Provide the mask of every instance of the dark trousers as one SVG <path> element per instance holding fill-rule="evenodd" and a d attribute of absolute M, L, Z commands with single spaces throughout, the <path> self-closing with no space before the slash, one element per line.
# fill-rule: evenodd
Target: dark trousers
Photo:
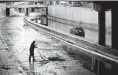
<path fill-rule="evenodd" d="M 33 58 L 33 62 L 34 60 L 35 62 L 34 53 L 31 54 L 30 52 L 29 61 L 31 61 L 31 57 Z"/>

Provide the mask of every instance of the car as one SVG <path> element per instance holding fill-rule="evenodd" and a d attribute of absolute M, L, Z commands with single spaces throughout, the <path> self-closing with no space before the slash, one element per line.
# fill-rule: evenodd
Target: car
<path fill-rule="evenodd" d="M 72 28 L 70 31 L 70 33 L 78 36 L 85 37 L 85 32 L 83 28 L 79 27 L 75 28 Z"/>

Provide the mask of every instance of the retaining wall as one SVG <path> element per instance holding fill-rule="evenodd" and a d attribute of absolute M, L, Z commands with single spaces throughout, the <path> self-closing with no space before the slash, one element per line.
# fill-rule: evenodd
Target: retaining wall
<path fill-rule="evenodd" d="M 90 40 L 96 43 L 98 43 L 98 35 L 99 37 L 98 32 L 98 12 L 94 10 L 89 8 L 75 7 L 60 6 L 58 5 L 51 5 L 53 6 L 49 6 L 48 9 L 48 14 L 50 17 L 48 18 L 53 20 L 54 21 L 49 21 L 49 23 L 48 23 L 50 27 L 55 28 L 57 30 L 63 31 L 63 32 L 68 33 L 70 32 L 70 28 L 71 29 L 74 27 L 79 27 L 79 26 L 83 28 L 85 31 L 85 38 Z M 111 11 L 107 11 L 106 14 L 106 45 L 111 46 L 111 33 L 112 35 L 111 30 Z M 55 21 L 57 22 L 54 22 Z"/>
<path fill-rule="evenodd" d="M 94 10 L 89 8 L 75 7 L 64 6 L 58 5 L 50 5 L 52 6 L 48 6 L 48 15 L 49 15 L 60 18 L 67 19 L 67 20 L 71 20 L 79 22 L 83 22 L 91 24 L 98 25 L 98 12 Z M 111 14 L 110 16 L 111 12 L 109 11 L 107 11 L 106 14 L 106 25 L 107 27 L 111 26 Z"/>
<path fill-rule="evenodd" d="M 6 4 L 4 3 L 0 3 L 0 18 L 2 18 L 6 16 Z"/>

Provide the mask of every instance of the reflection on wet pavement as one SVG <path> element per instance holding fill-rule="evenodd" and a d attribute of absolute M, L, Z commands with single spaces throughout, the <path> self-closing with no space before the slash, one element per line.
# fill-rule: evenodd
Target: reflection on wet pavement
<path fill-rule="evenodd" d="M 67 55 L 67 54 L 63 49 L 61 46 L 61 42 L 56 40 L 52 39 L 51 38 L 41 34 L 33 29 L 27 26 L 22 26 L 24 25 L 23 18 L 24 17 L 10 17 L 3 22 L 1 32 L 2 30 L 2 35 L 4 39 L 11 51 L 12 51 L 13 55 L 8 58 L 12 58 L 11 59 L 14 57 L 17 64 L 21 66 L 25 73 L 26 71 L 27 75 L 96 75 L 85 69 L 81 66 L 82 64 L 76 60 L 75 60 Z M 29 49 L 30 45 L 33 40 L 36 40 L 36 45 L 37 43 L 38 48 L 35 49 L 35 56 L 36 62 L 31 62 L 31 66 L 29 63 L 29 59 L 28 61 L 29 55 Z M 2 48 L 2 47 L 0 48 L 1 50 Z"/>

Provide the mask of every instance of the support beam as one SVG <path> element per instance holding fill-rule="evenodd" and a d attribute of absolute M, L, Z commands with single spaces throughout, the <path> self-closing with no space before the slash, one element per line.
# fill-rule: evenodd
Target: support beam
<path fill-rule="evenodd" d="M 6 15 L 7 17 L 10 16 L 10 8 L 6 8 Z"/>

